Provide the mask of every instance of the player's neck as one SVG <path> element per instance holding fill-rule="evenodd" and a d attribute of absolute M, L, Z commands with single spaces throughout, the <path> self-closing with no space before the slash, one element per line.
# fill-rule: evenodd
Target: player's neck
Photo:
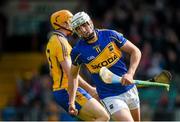
<path fill-rule="evenodd" d="M 65 36 L 69 36 L 68 35 L 67 31 L 63 29 L 58 29 L 60 30 L 56 30 L 61 33 Z"/>

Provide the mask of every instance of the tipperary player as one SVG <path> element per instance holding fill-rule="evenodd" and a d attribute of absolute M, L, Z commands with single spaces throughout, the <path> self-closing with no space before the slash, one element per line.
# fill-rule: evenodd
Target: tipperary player
<path fill-rule="evenodd" d="M 46 52 L 47 59 L 49 63 L 50 71 L 50 73 L 53 79 L 53 94 L 55 99 L 58 104 L 68 112 L 69 103 L 68 98 L 69 98 L 67 90 L 68 90 L 68 78 L 72 62 L 71 63 L 70 53 L 72 48 L 71 47 L 68 42 L 67 37 L 67 36 L 71 35 L 72 31 L 71 27 L 70 26 L 70 21 L 72 17 L 73 16 L 71 12 L 67 10 L 61 10 L 52 14 L 50 20 L 51 18 L 51 22 L 53 29 L 54 27 L 54 31 L 51 36 L 47 45 Z M 92 98 L 90 94 L 95 94 L 96 92 L 95 88 L 92 87 L 88 84 L 79 76 L 78 77 L 79 83 L 81 87 L 78 87 L 78 89 L 76 93 L 75 104 L 76 108 L 78 109 L 79 113 L 77 113 L 78 117 L 82 120 L 96 120 L 107 121 L 109 120 L 109 116 L 105 109 L 104 108 L 96 99 Z"/>
<path fill-rule="evenodd" d="M 71 73 L 71 83 L 69 89 L 70 96 L 69 98 L 71 106 L 69 108 L 72 114 L 77 112 L 74 106 L 74 96 L 73 96 L 76 91 L 77 87 L 77 83 L 76 77 L 77 79 L 79 69 L 82 63 L 86 65 L 87 69 L 90 71 L 92 78 L 96 84 L 97 91 L 102 103 L 105 107 L 108 112 L 111 116 L 113 120 L 120 121 L 140 121 L 140 107 L 139 98 L 136 86 L 132 83 L 135 72 L 139 63 L 141 57 L 141 53 L 139 49 L 133 44 L 125 38 L 124 39 L 123 35 L 113 30 L 102 30 L 94 29 L 93 24 L 89 16 L 84 12 L 79 12 L 74 15 L 72 20 L 71 25 L 73 29 L 78 35 L 81 39 L 79 41 L 73 49 L 71 53 L 72 62 Z M 122 83 L 114 84 L 105 84 L 101 79 L 99 75 L 99 69 L 104 66 L 117 75 L 122 76 Z M 125 53 L 130 54 L 130 65 L 128 70 L 123 60 L 123 58 Z"/>

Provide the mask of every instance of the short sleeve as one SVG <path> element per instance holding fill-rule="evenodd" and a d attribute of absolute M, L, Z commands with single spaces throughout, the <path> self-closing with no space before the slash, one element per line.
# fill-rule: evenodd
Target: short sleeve
<path fill-rule="evenodd" d="M 76 47 L 74 47 L 71 52 L 71 56 L 72 64 L 76 66 L 83 64 L 82 63 L 81 58 L 80 60 L 81 54 L 82 53 L 79 53 Z"/>
<path fill-rule="evenodd" d="M 118 31 L 113 30 L 112 32 L 111 30 L 111 34 L 110 38 L 113 39 L 113 40 L 120 49 L 125 43 L 126 43 L 127 39 L 123 37 L 123 34 L 116 32 Z"/>

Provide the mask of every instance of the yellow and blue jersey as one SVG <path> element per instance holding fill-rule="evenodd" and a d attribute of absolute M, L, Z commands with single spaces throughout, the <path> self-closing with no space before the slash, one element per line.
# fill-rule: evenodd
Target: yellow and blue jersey
<path fill-rule="evenodd" d="M 98 38 L 96 42 L 92 43 L 88 43 L 84 40 L 80 40 L 72 50 L 71 55 L 73 65 L 78 65 L 85 64 L 87 68 L 90 72 L 92 77 L 92 80 L 95 81 L 98 93 L 100 98 L 102 99 L 106 97 L 119 95 L 127 91 L 132 88 L 135 84 L 124 86 L 123 87 L 120 83 L 114 84 L 105 84 L 101 79 L 99 75 L 100 68 L 102 67 L 106 67 L 115 74 L 121 76 L 127 72 L 127 68 L 124 62 L 123 52 L 121 51 L 121 47 L 126 43 L 127 39 L 123 37 L 123 35 L 113 30 L 95 30 Z"/>
<path fill-rule="evenodd" d="M 68 100 L 69 102 L 67 87 L 68 89 L 68 78 L 65 72 L 59 63 L 65 60 L 65 57 L 68 57 L 71 61 L 70 53 L 72 49 L 72 48 L 68 42 L 66 37 L 62 33 L 55 31 L 57 32 L 53 32 L 51 36 L 47 45 L 46 52 L 47 59 L 49 64 L 50 74 L 52 76 L 53 82 L 53 94 L 55 99 L 57 103 L 67 111 L 68 111 Z M 80 110 L 83 105 L 91 98 L 92 98 L 85 90 L 79 87 L 77 92 L 76 94 L 75 105 L 76 103 L 76 108 Z"/>

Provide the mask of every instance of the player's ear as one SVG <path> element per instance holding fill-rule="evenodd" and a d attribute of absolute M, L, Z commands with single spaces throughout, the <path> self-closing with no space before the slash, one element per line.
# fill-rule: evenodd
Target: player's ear
<path fill-rule="evenodd" d="M 92 28 L 93 30 L 94 28 L 94 26 L 92 20 L 90 20 L 89 23 Z"/>
<path fill-rule="evenodd" d="M 93 24 L 92 20 L 91 19 L 89 22 L 92 26 Z"/>

